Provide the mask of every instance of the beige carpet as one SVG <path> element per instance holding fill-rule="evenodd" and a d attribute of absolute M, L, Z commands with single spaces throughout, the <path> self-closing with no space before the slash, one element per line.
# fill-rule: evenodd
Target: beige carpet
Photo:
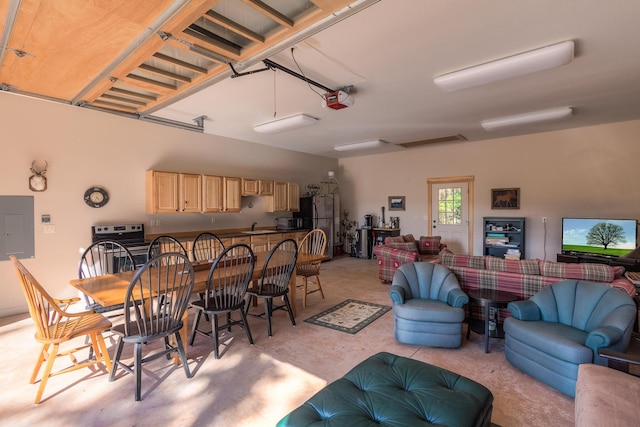
<path fill-rule="evenodd" d="M 211 342 L 202 336 L 196 337 L 196 345 L 188 349 L 193 378 L 186 380 L 183 370 L 175 367 L 162 358 L 147 364 L 144 368 L 141 403 L 133 400 L 135 379 L 130 375 L 121 375 L 112 384 L 104 372 L 91 373 L 88 369 L 50 378 L 41 405 L 32 404 L 38 386 L 27 384 L 39 348 L 34 341 L 32 321 L 25 316 L 0 319 L 0 377 L 2 381 L 0 392 L 0 418 L 2 425 L 23 426 L 273 426 L 278 420 L 328 383 L 340 377 L 361 360 L 380 351 L 386 351 L 430 363 L 456 372 L 485 385 L 495 396 L 492 422 L 500 426 L 573 426 L 574 400 L 553 390 L 514 368 L 505 361 L 502 340 L 492 340 L 489 354 L 484 354 L 482 336 L 474 334 L 456 351 L 398 344 L 393 335 L 392 311 L 388 312 L 364 329 L 352 335 L 302 321 L 349 298 L 389 305 L 388 286 L 378 282 L 376 262 L 344 256 L 322 264 L 321 277 L 326 298 L 322 300 L 318 292 L 309 296 L 306 309 L 301 309 L 301 297 L 298 301 L 297 327 L 292 327 L 285 312 L 279 311 L 275 313 L 272 338 L 267 338 L 265 321 L 250 318 L 255 345 L 250 346 L 242 330 L 234 330 L 234 341 L 220 360 L 213 359 Z M 4 286 L 18 286 L 17 280 Z M 41 278 L 43 285 L 47 287 L 46 278 Z M 111 350 L 114 342 L 107 340 Z"/>

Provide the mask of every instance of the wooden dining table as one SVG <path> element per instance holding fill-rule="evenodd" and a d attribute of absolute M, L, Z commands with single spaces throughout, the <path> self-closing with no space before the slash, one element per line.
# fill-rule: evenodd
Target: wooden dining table
<path fill-rule="evenodd" d="M 110 306 L 124 303 L 127 290 L 136 271 L 125 272 L 94 277 L 69 280 L 72 286 L 98 303 L 103 306 Z M 194 281 L 193 294 L 205 292 L 209 271 L 206 265 L 211 266 L 212 261 L 203 263 L 194 264 Z M 254 252 L 254 269 L 251 281 L 258 280 L 262 276 L 265 262 L 269 252 Z M 289 283 L 288 293 L 294 317 L 297 313 L 296 292 L 296 269 L 294 269 Z M 299 253 L 296 262 L 296 266 L 327 260 L 329 256 Z M 180 332 L 182 342 L 186 351 L 189 331 L 187 319 L 189 314 L 185 311 L 183 326 Z"/>

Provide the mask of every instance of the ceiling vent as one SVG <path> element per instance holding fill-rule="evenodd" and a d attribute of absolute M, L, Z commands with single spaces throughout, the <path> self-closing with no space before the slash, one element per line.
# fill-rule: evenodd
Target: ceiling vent
<path fill-rule="evenodd" d="M 420 146 L 438 143 L 456 141 L 465 141 L 468 139 L 460 134 L 454 134 L 452 135 L 448 135 L 419 140 L 401 143 L 395 143 L 395 145 L 399 145 L 408 148 L 412 148 Z"/>

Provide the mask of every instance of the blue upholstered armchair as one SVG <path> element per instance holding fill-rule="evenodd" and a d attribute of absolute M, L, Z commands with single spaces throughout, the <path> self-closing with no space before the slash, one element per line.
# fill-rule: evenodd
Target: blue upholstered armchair
<path fill-rule="evenodd" d="M 441 265 L 427 262 L 416 262 L 402 265 L 394 275 L 389 293 L 393 303 L 393 311 L 395 335 L 398 342 L 436 347 L 456 348 L 461 345 L 462 337 L 462 324 L 466 314 L 462 307 L 468 302 L 468 296 L 462 291 L 456 278 L 449 270 Z"/>
<path fill-rule="evenodd" d="M 625 352 L 628 346 L 637 310 L 635 303 L 625 292 L 607 285 L 592 282 L 572 280 L 565 280 L 545 287 L 528 300 L 509 303 L 508 308 L 514 317 L 507 318 L 504 323 L 505 339 L 505 357 L 510 363 L 533 377 L 570 396 L 574 397 L 579 365 L 584 363 L 607 364 L 598 354 L 598 350 L 604 348 Z"/>

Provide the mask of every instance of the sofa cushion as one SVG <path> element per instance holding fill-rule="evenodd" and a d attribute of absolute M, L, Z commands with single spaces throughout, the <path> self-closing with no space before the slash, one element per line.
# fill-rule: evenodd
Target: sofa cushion
<path fill-rule="evenodd" d="M 446 266 L 450 266 L 465 267 L 479 269 L 484 269 L 484 260 L 482 256 L 456 255 L 447 251 L 443 251 L 441 254 L 442 265 Z"/>
<path fill-rule="evenodd" d="M 577 364 L 582 363 L 593 363 L 593 352 L 590 348 L 585 346 L 588 332 L 561 323 L 541 321 L 523 321 L 513 318 L 506 318 L 504 324 L 504 329 L 506 334 L 512 336 L 525 343 L 532 348 L 544 351 L 555 358 Z"/>
<path fill-rule="evenodd" d="M 569 279 L 603 282 L 612 282 L 615 277 L 615 271 L 611 266 L 603 264 L 587 263 L 561 263 L 549 261 L 540 261 L 540 271 L 543 276 L 555 277 Z"/>
<path fill-rule="evenodd" d="M 432 255 L 436 255 L 440 253 L 440 248 L 441 236 L 421 236 L 418 245 L 418 249 L 421 254 Z"/>
<path fill-rule="evenodd" d="M 485 268 L 492 271 L 505 272 L 520 274 L 540 275 L 540 272 L 538 262 L 536 259 L 522 260 L 508 260 L 491 256 L 484 256 Z"/>

